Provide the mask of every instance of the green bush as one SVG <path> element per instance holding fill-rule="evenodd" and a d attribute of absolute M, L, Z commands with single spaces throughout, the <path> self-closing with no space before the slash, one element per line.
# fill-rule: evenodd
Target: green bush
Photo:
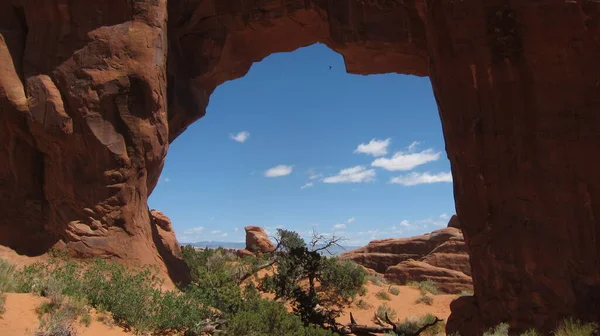
<path fill-rule="evenodd" d="M 298 316 L 288 313 L 285 307 L 281 303 L 263 300 L 259 300 L 253 309 L 244 310 L 233 316 L 228 322 L 225 330 L 227 335 L 267 336 L 279 335 L 286 336 L 302 336 L 306 335 L 323 336 L 334 335 L 333 332 L 326 330 L 304 325 Z"/>
<path fill-rule="evenodd" d="M 571 318 L 567 318 L 561 322 L 557 328 L 554 333 L 555 336 L 591 336 L 595 330 L 599 327 L 597 323 L 584 323 L 578 320 Z"/>
<path fill-rule="evenodd" d="M 391 321 L 395 321 L 397 318 L 397 312 L 392 308 L 387 305 L 387 303 L 385 303 L 377 307 L 376 316 L 383 321 L 386 321 L 385 317 L 386 313 Z"/>
<path fill-rule="evenodd" d="M 475 293 L 471 290 L 464 290 L 458 295 L 462 297 L 463 296 L 473 296 L 474 294 Z"/>
<path fill-rule="evenodd" d="M 80 317 L 89 317 L 89 310 L 85 301 L 80 299 L 69 297 L 63 297 L 59 303 L 43 304 L 38 311 L 40 315 L 40 322 L 37 331 L 35 332 L 35 336 L 74 336 L 76 333 L 74 326 L 75 321 Z"/>
<path fill-rule="evenodd" d="M 13 265 L 2 259 L 0 259 L 0 316 L 4 313 L 5 308 L 4 307 L 6 299 L 6 293 L 14 291 L 16 289 L 15 278 L 15 268 Z"/>
<path fill-rule="evenodd" d="M 366 271 L 359 265 L 349 260 L 340 260 L 334 256 L 330 258 L 323 258 L 322 263 L 320 276 L 321 284 L 325 289 L 334 289 L 337 295 L 339 295 L 343 298 L 350 298 L 359 294 L 366 281 Z"/>
<path fill-rule="evenodd" d="M 388 288 L 388 292 L 391 294 L 396 296 L 400 294 L 400 290 L 396 287 L 389 286 L 391 287 Z"/>
<path fill-rule="evenodd" d="M 440 292 L 435 283 L 431 280 L 424 280 L 426 281 L 416 282 L 412 281 L 407 283 L 408 286 L 418 287 L 422 292 L 428 292 L 434 295 L 438 295 Z"/>
<path fill-rule="evenodd" d="M 385 291 L 381 290 L 382 291 L 379 291 L 375 294 L 376 298 L 380 299 L 381 300 L 390 301 L 391 299 L 390 295 Z"/>

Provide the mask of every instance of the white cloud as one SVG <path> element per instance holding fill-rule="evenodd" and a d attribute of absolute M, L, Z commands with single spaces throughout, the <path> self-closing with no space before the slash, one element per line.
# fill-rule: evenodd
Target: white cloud
<path fill-rule="evenodd" d="M 249 138 L 250 134 L 250 133 L 246 131 L 242 131 L 234 135 L 230 135 L 230 137 L 231 139 L 240 143 L 243 143 Z"/>
<path fill-rule="evenodd" d="M 166 177 L 162 180 L 165 182 L 169 182 L 170 180 L 170 178 Z"/>
<path fill-rule="evenodd" d="M 417 145 L 421 144 L 420 143 L 419 141 L 414 141 L 406 148 L 409 150 L 407 151 L 411 153 L 415 152 Z"/>
<path fill-rule="evenodd" d="M 228 233 L 224 233 L 219 236 L 221 237 L 227 237 L 228 235 Z"/>
<path fill-rule="evenodd" d="M 318 179 L 323 177 L 323 174 L 315 172 L 315 170 L 311 168 L 311 169 L 308 170 L 307 173 L 309 176 L 309 180 L 313 180 Z"/>
<path fill-rule="evenodd" d="M 323 183 L 354 183 L 373 182 L 376 174 L 374 169 L 367 169 L 363 166 L 357 166 L 341 170 L 337 175 L 327 177 L 323 179 Z"/>
<path fill-rule="evenodd" d="M 279 177 L 288 175 L 292 173 L 293 167 L 292 165 L 280 165 L 273 167 L 265 171 L 264 175 L 267 177 Z"/>
<path fill-rule="evenodd" d="M 390 158 L 379 158 L 373 161 L 371 165 L 374 167 L 379 167 L 391 171 L 407 171 L 426 163 L 438 160 L 441 156 L 441 152 L 436 152 L 432 149 L 427 149 L 420 152 L 397 152 Z"/>
<path fill-rule="evenodd" d="M 351 223 L 355 221 L 355 217 L 352 217 L 348 219 L 347 222 L 347 223 Z"/>
<path fill-rule="evenodd" d="M 216 234 L 221 233 L 221 230 L 215 230 L 211 231 L 212 234 Z"/>
<path fill-rule="evenodd" d="M 177 239 L 181 242 L 184 243 L 191 243 L 199 241 L 204 237 L 203 232 L 204 231 L 204 227 L 196 227 L 188 229 L 187 229 L 183 231 L 181 235 L 177 235 Z"/>
<path fill-rule="evenodd" d="M 345 224 L 341 224 L 341 223 L 339 224 L 335 224 L 333 227 L 334 231 L 336 229 L 345 229 L 347 226 Z"/>
<path fill-rule="evenodd" d="M 387 154 L 387 148 L 391 141 L 390 137 L 384 140 L 379 140 L 373 139 L 368 143 L 363 143 L 359 144 L 357 148 L 355 149 L 354 153 L 361 153 L 371 155 L 375 157 L 383 156 Z"/>
<path fill-rule="evenodd" d="M 239 230 L 239 228 L 234 228 L 234 232 L 238 232 Z"/>
<path fill-rule="evenodd" d="M 396 177 L 390 179 L 389 183 L 396 184 L 400 184 L 406 186 L 412 186 L 420 184 L 427 184 L 445 182 L 452 182 L 452 177 L 451 173 L 447 172 L 438 173 L 433 175 L 428 172 L 422 173 L 412 172 L 412 173 Z"/>
<path fill-rule="evenodd" d="M 308 188 L 313 186 L 313 182 L 307 182 L 307 183 L 301 186 L 300 189 L 303 189 Z"/>
<path fill-rule="evenodd" d="M 400 224 L 401 226 L 405 227 L 409 227 L 411 226 L 407 220 L 402 220 Z"/>
<path fill-rule="evenodd" d="M 442 219 L 448 219 L 450 218 L 447 213 L 444 213 L 439 216 L 441 220 Z"/>

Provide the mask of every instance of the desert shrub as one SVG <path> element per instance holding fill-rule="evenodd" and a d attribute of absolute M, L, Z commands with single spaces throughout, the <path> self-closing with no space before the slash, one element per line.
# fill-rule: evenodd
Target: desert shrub
<path fill-rule="evenodd" d="M 6 299 L 6 293 L 15 290 L 16 285 L 15 282 L 15 268 L 13 265 L 2 259 L 0 259 L 0 315 L 4 313 L 4 307 Z"/>
<path fill-rule="evenodd" d="M 376 298 L 380 299 L 381 300 L 390 301 L 391 299 L 390 294 L 389 296 L 388 292 L 382 290 L 380 291 L 379 291 L 375 294 Z"/>
<path fill-rule="evenodd" d="M 460 292 L 459 296 L 473 296 L 474 294 L 475 293 L 471 290 L 464 290 Z"/>
<path fill-rule="evenodd" d="M 571 318 L 567 318 L 561 322 L 553 334 L 556 336 L 589 336 L 593 335 L 594 331 L 599 327 L 597 323 L 584 323 L 578 320 Z"/>
<path fill-rule="evenodd" d="M 336 295 L 339 295 L 344 298 L 348 298 L 353 297 L 359 294 L 365 283 L 367 274 L 365 270 L 357 264 L 349 260 L 340 260 L 334 256 L 330 258 L 322 258 L 321 262 L 322 262 L 320 274 L 321 285 L 328 289 L 335 289 Z"/>
<path fill-rule="evenodd" d="M 422 327 L 427 324 L 434 322 L 436 318 L 433 314 L 428 314 L 418 318 L 405 319 L 402 323 L 397 324 L 397 335 L 413 335 Z M 423 332 L 419 335 L 427 336 L 445 335 L 445 324 L 442 320 L 434 325 L 428 328 Z"/>
<path fill-rule="evenodd" d="M 283 304 L 277 302 L 262 300 L 258 300 L 254 309 L 246 309 L 231 317 L 227 324 L 225 331 L 227 335 L 269 336 L 275 335 L 290 336 L 302 336 L 307 335 L 322 336 L 335 335 L 330 331 L 326 330 L 304 325 L 299 317 L 289 313 L 287 311 Z"/>
<path fill-rule="evenodd" d="M 87 316 L 89 319 L 89 310 L 84 300 L 71 297 L 62 297 L 61 301 L 57 303 L 42 305 L 43 309 L 38 309 L 38 313 L 40 314 L 40 322 L 37 330 L 35 333 L 36 336 L 74 336 L 76 333 L 74 326 L 75 321 L 80 317 Z"/>
<path fill-rule="evenodd" d="M 359 299 L 356 304 L 356 305 L 359 309 L 366 310 L 371 308 L 372 307 L 369 303 L 362 299 Z"/>
<path fill-rule="evenodd" d="M 375 285 L 377 286 L 381 286 L 387 283 L 387 281 L 383 277 L 376 275 L 367 275 L 367 281 L 369 281 Z"/>
<path fill-rule="evenodd" d="M 376 316 L 383 321 L 386 321 L 385 316 L 387 312 L 387 315 L 391 321 L 395 321 L 397 318 L 397 312 L 392 308 L 387 305 L 387 303 L 385 303 L 377 307 Z"/>
<path fill-rule="evenodd" d="M 391 286 L 388 288 L 388 292 L 391 294 L 396 296 L 400 294 L 400 290 L 396 287 Z"/>
<path fill-rule="evenodd" d="M 418 287 L 422 292 L 428 292 L 434 295 L 438 295 L 440 292 L 436 285 L 433 281 L 428 279 L 428 280 L 417 282 L 412 281 L 407 283 L 408 286 Z"/>
<path fill-rule="evenodd" d="M 528 330 L 524 333 L 523 333 L 519 336 L 541 336 L 536 330 L 532 329 Z"/>
<path fill-rule="evenodd" d="M 20 290 L 32 292 L 46 297 L 50 300 L 37 311 L 44 315 L 39 333 L 57 329 L 68 331 L 66 322 L 69 320 L 72 303 L 65 307 L 63 303 L 66 298 L 71 302 L 81 301 L 86 302 L 101 311 L 109 311 L 117 322 L 130 327 L 138 332 L 145 332 L 161 330 L 181 331 L 196 327 L 198 323 L 208 316 L 209 312 L 194 295 L 170 291 L 162 292 L 158 289 L 161 282 L 157 276 L 156 271 L 150 268 L 144 268 L 140 270 L 129 270 L 125 266 L 99 259 L 87 264 L 80 264 L 73 262 L 65 262 L 53 257 L 49 262 L 26 266 L 18 275 Z"/>
<path fill-rule="evenodd" d="M 434 301 L 433 297 L 432 297 L 428 295 L 424 292 L 422 292 L 420 296 L 415 302 L 416 304 L 420 304 L 422 303 L 428 305 L 432 305 Z"/>
<path fill-rule="evenodd" d="M 483 336 L 508 336 L 510 327 L 507 323 L 501 323 L 495 327 L 491 328 L 486 332 L 485 332 Z"/>

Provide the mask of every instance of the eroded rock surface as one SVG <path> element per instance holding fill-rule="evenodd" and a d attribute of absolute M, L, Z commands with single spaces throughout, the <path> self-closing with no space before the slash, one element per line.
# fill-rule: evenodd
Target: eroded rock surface
<path fill-rule="evenodd" d="M 257 0 L 223 1 L 203 0 L 134 0 L 112 1 L 14 0 L 0 2 L 0 242 L 23 254 L 40 255 L 53 246 L 66 246 L 74 255 L 107 257 L 130 262 L 164 265 L 146 203 L 160 175 L 169 143 L 205 113 L 211 92 L 222 82 L 243 76 L 252 63 L 272 54 L 320 42 L 343 54 L 348 72 L 364 74 L 393 72 L 430 76 L 440 114 L 454 183 L 457 212 L 470 254 L 476 297 L 466 305 L 454 305 L 448 331 L 460 331 L 463 336 L 478 335 L 481 327 L 507 322 L 520 331 L 532 326 L 547 331 L 564 315 L 590 319 L 600 316 L 600 221 L 600 186 L 596 156 L 600 149 L 600 3 L 596 1 L 485 1 L 415 0 L 411 1 Z M 478 314 L 466 323 L 452 323 L 466 314 Z"/>
<path fill-rule="evenodd" d="M 252 253 L 267 253 L 271 252 L 275 249 L 275 245 L 272 243 L 267 234 L 261 227 L 255 226 L 245 226 L 246 239 L 246 250 Z"/>
<path fill-rule="evenodd" d="M 390 281 L 403 285 L 410 281 L 418 281 L 431 280 L 436 282 L 442 291 L 449 293 L 459 293 L 464 290 L 472 290 L 471 270 L 469 264 L 469 258 L 462 234 L 458 229 L 449 227 L 419 236 L 407 238 L 394 238 L 372 241 L 364 247 L 342 254 L 340 258 L 352 260 L 357 263 L 384 275 Z"/>

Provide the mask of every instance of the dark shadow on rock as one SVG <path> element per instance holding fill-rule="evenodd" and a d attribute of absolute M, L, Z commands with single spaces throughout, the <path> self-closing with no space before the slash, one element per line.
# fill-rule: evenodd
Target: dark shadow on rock
<path fill-rule="evenodd" d="M 178 288 L 183 289 L 191 282 L 191 275 L 190 270 L 186 263 L 178 256 L 174 255 L 168 247 L 164 245 L 157 228 L 157 225 L 154 221 L 149 208 L 148 212 L 152 233 L 152 238 L 155 245 L 160 256 L 163 260 L 167 269 L 168 275 Z"/>

